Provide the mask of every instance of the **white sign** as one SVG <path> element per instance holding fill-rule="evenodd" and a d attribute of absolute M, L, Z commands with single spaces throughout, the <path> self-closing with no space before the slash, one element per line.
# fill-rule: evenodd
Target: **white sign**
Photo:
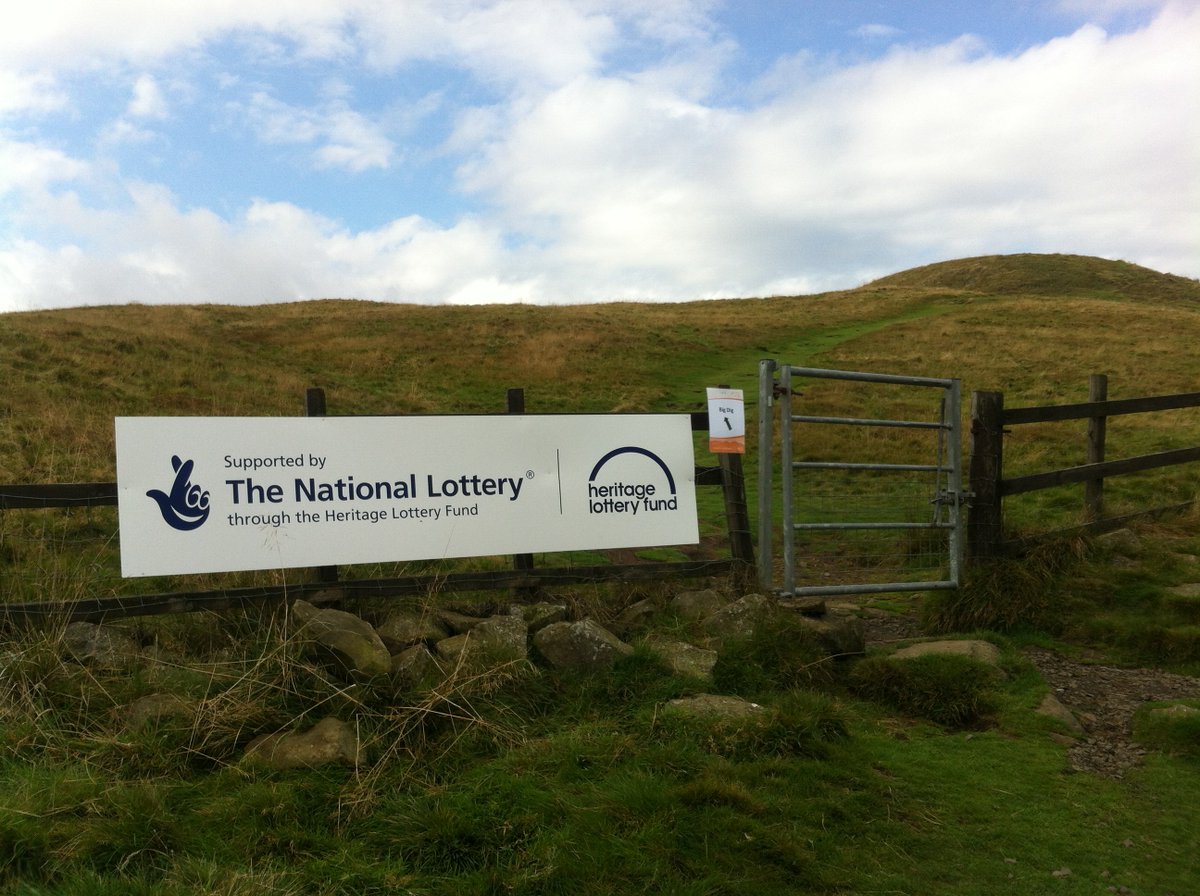
<path fill-rule="evenodd" d="M 142 576 L 698 543 L 692 439 L 688 415 L 514 416 L 470 417 L 226 418 L 116 418 L 116 440 L 122 575 Z"/>
<path fill-rule="evenodd" d="M 710 435 L 710 451 L 717 453 L 745 453 L 745 416 L 743 391 L 739 389 L 716 388 L 711 387 L 706 390 L 707 395 Z"/>

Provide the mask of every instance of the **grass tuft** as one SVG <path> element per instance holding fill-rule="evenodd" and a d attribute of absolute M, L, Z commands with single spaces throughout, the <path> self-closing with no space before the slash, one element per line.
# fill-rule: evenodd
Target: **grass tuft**
<path fill-rule="evenodd" d="M 903 660 L 894 660 L 885 656 L 868 657 L 855 666 L 849 677 L 850 687 L 859 696 L 948 727 L 964 727 L 976 724 L 998 704 L 994 689 L 999 673 L 992 667 L 966 656 L 930 654 Z"/>
<path fill-rule="evenodd" d="M 1192 700 L 1169 703 L 1151 703 L 1140 707 L 1134 717 L 1133 726 L 1134 738 L 1140 743 L 1152 749 L 1175 756 L 1182 756 L 1193 760 L 1200 759 L 1200 701 Z"/>
<path fill-rule="evenodd" d="M 794 612 L 776 612 L 758 625 L 750 637 L 725 644 L 713 672 L 714 686 L 721 693 L 749 698 L 782 689 L 805 688 L 828 684 L 836 678 L 837 666 L 813 630 Z"/>
<path fill-rule="evenodd" d="M 967 570 L 964 581 L 958 589 L 931 592 L 922 603 L 922 621 L 924 629 L 932 634 L 986 630 L 1006 633 L 1025 630 L 1056 632 L 1061 630 L 1066 613 L 1055 585 L 1079 564 L 1085 554 L 1083 542 L 1040 546 L 1020 558 L 999 558 L 973 562 Z"/>
<path fill-rule="evenodd" d="M 762 715 L 718 720 L 689 718 L 685 716 L 676 716 L 659 721 L 657 727 L 668 736 L 691 738 L 707 752 L 731 761 L 742 762 L 758 759 L 789 757 L 823 758 L 829 755 L 830 745 L 846 738 L 849 732 L 847 720 L 839 705 L 831 697 L 813 692 L 790 691 L 778 697 L 775 705 L 768 707 Z"/>

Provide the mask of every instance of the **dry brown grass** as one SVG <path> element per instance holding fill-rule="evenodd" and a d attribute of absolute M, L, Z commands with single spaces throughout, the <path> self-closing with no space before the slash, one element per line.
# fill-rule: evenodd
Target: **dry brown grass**
<path fill-rule="evenodd" d="M 962 378 L 966 400 L 971 390 L 1002 390 L 1009 406 L 1084 400 L 1090 372 L 1108 373 L 1112 398 L 1200 389 L 1200 361 L 1191 342 L 1200 325 L 1200 285 L 1121 264 L 1067 256 L 1020 256 L 1001 259 L 969 259 L 901 275 L 858 289 L 812 296 L 664 304 L 615 303 L 581 306 L 432 307 L 335 300 L 252 307 L 135 305 L 12 314 L 0 317 L 0 369 L 7 375 L 0 405 L 0 482 L 106 481 L 114 478 L 113 417 L 125 415 L 300 415 L 307 387 L 325 387 L 330 414 L 501 413 L 507 388 L 524 387 L 528 412 L 686 411 L 702 408 L 705 387 L 723 382 L 746 389 L 753 446 L 757 363 L 764 356 L 799 365 Z M 1176 412 L 1110 420 L 1111 457 L 1200 443 L 1200 412 Z M 1005 448 L 1014 473 L 1082 462 L 1084 423 L 1015 428 Z M 68 524 L 30 529 L 19 513 L 0 519 L 0 557 L 34 557 L 35 566 L 0 567 L 0 576 L 32 583 L 44 562 L 28 546 L 43 533 L 54 551 L 74 539 Z M 875 398 L 848 384 L 803 384 L 805 411 L 871 416 Z M 882 440 L 927 453 L 920 435 L 823 433 L 820 453 L 854 460 Z M 924 394 L 893 404 L 888 412 L 923 420 L 933 412 Z M 101 519 L 99 538 L 112 540 L 116 531 Z"/>

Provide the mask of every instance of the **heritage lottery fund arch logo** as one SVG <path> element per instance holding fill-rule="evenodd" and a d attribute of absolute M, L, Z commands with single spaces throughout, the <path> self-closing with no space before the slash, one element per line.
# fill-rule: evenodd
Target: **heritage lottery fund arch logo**
<path fill-rule="evenodd" d="M 624 446 L 608 452 L 594 466 L 588 479 L 588 504 L 590 514 L 626 514 L 634 516 L 639 514 L 678 510 L 678 497 L 674 478 L 668 465 L 654 451 L 638 446 Z M 627 461 L 632 457 L 636 463 L 620 463 L 621 458 Z"/>
<path fill-rule="evenodd" d="M 522 415 L 409 417 L 223 418 L 148 417 L 116 419 L 118 506 L 123 576 L 150 576 L 691 544 L 699 542 L 693 440 L 688 414 L 638 415 Z"/>

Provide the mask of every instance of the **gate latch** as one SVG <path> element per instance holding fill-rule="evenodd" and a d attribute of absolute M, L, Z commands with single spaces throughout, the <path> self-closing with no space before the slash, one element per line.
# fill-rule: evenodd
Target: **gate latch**
<path fill-rule="evenodd" d="M 960 507 L 965 505 L 969 506 L 974 500 L 974 493 L 966 490 L 961 491 L 945 490 L 940 490 L 930 503 L 937 506 L 947 506 Z"/>

